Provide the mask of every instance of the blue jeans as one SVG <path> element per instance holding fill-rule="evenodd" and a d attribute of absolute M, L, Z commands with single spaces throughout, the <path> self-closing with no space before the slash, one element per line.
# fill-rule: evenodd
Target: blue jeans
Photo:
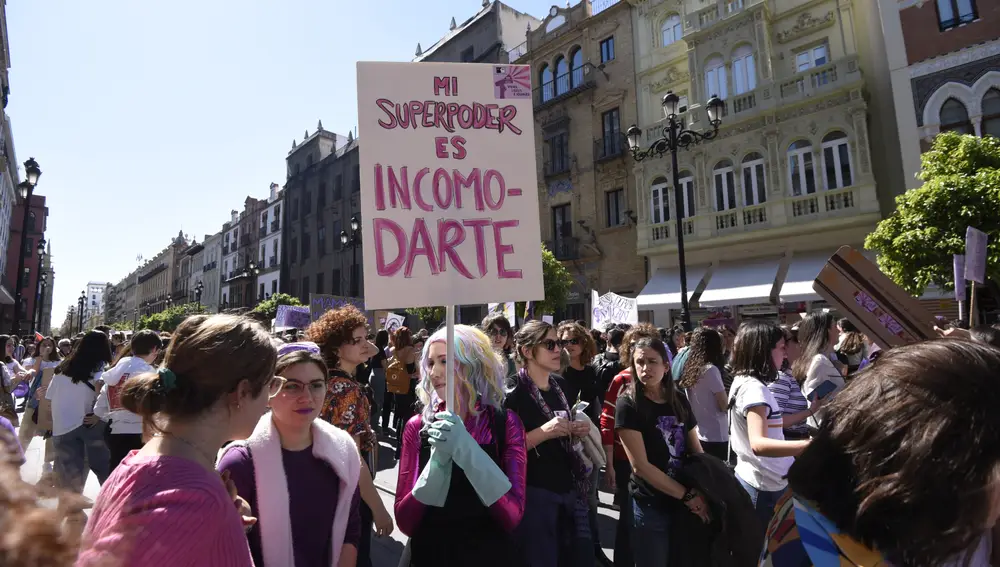
<path fill-rule="evenodd" d="M 83 425 L 63 435 L 52 436 L 55 453 L 55 471 L 63 488 L 79 493 L 83 492 L 87 476 L 86 463 L 95 474 L 102 485 L 110 474 L 110 453 L 104 438 L 106 424 L 102 421 L 90 427 Z"/>
<path fill-rule="evenodd" d="M 667 567 L 669 560 L 669 550 L 670 518 L 669 513 L 645 499 L 639 500 L 632 500 L 633 513 L 631 535 L 632 553 L 634 561 L 636 567 Z"/>
<path fill-rule="evenodd" d="M 764 528 L 766 529 L 775 511 L 776 505 L 787 489 L 776 491 L 764 491 L 756 489 L 750 485 L 737 475 L 736 478 L 749 495 Z"/>
<path fill-rule="evenodd" d="M 590 532 L 587 506 L 578 503 L 574 494 L 559 494 L 527 485 L 525 495 L 525 505 L 523 519 L 514 532 L 515 541 L 519 545 L 524 562 L 529 567 L 593 567 L 595 560 L 595 554 Z"/>

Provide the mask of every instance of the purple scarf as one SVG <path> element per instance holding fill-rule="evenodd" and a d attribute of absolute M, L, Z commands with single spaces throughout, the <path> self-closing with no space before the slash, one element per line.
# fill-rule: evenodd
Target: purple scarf
<path fill-rule="evenodd" d="M 587 467 L 580 455 L 573 449 L 573 441 L 571 437 L 564 437 L 559 440 L 565 451 L 570 455 L 572 476 L 578 502 L 587 502 L 590 491 L 590 482 Z M 522 368 L 518 373 L 518 381 L 521 387 L 525 387 L 547 420 L 555 418 L 554 412 L 545 401 L 539 389 L 527 373 L 526 369 Z M 572 409 L 557 382 L 550 379 L 550 386 L 558 396 L 561 404 L 565 407 L 570 420 L 575 420 Z"/>

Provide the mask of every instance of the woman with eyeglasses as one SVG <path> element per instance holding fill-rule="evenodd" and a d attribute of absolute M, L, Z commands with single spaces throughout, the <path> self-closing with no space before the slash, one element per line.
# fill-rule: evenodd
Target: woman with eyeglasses
<path fill-rule="evenodd" d="M 219 462 L 218 471 L 229 474 L 240 496 L 247 501 L 258 522 L 247 533 L 251 554 L 257 567 L 304 565 L 352 567 L 356 564 L 361 531 L 359 478 L 360 460 L 356 445 L 348 433 L 318 418 L 326 395 L 328 371 L 317 344 L 302 342 L 280 346 L 275 373 L 280 388 L 269 400 L 270 413 L 264 415 L 247 441 L 228 445 Z"/>
<path fill-rule="evenodd" d="M 523 518 L 514 535 L 525 560 L 530 567 L 546 567 L 562 565 L 591 566 L 595 560 L 588 514 L 591 471 L 585 459 L 578 438 L 588 435 L 591 423 L 574 419 L 572 405 L 565 393 L 567 385 L 558 374 L 562 350 L 556 328 L 543 321 L 528 321 L 515 336 L 516 354 L 522 367 L 504 402 L 504 407 L 520 416 L 526 431 L 527 465 L 525 510 Z"/>
<path fill-rule="evenodd" d="M 325 313 L 306 329 L 305 339 L 318 345 L 330 370 L 327 391 L 320 415 L 322 419 L 346 431 L 354 438 L 361 457 L 360 492 L 363 503 L 360 508 L 361 520 L 361 536 L 358 549 L 358 566 L 370 567 L 371 534 L 373 522 L 377 536 L 388 536 L 393 530 L 393 521 L 374 485 L 374 453 L 377 443 L 370 421 L 370 402 L 365 390 L 355 377 L 356 368 L 375 354 L 376 347 L 367 340 L 368 320 L 355 306 L 346 306 Z"/>

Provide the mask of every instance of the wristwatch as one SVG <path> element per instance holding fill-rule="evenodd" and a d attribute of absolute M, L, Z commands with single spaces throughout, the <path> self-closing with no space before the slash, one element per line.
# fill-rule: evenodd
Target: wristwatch
<path fill-rule="evenodd" d="M 689 488 L 682 497 L 681 502 L 686 503 L 692 500 L 698 496 L 694 488 Z"/>

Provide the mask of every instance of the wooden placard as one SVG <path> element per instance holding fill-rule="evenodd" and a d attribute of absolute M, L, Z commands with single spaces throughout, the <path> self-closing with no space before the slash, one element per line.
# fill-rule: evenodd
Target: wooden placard
<path fill-rule="evenodd" d="M 859 252 L 848 246 L 843 246 L 828 261 L 814 282 L 813 289 L 854 323 L 874 342 L 885 349 L 930 339 L 937 338 L 934 328 L 935 318 L 914 298 L 893 282 L 870 261 Z"/>

